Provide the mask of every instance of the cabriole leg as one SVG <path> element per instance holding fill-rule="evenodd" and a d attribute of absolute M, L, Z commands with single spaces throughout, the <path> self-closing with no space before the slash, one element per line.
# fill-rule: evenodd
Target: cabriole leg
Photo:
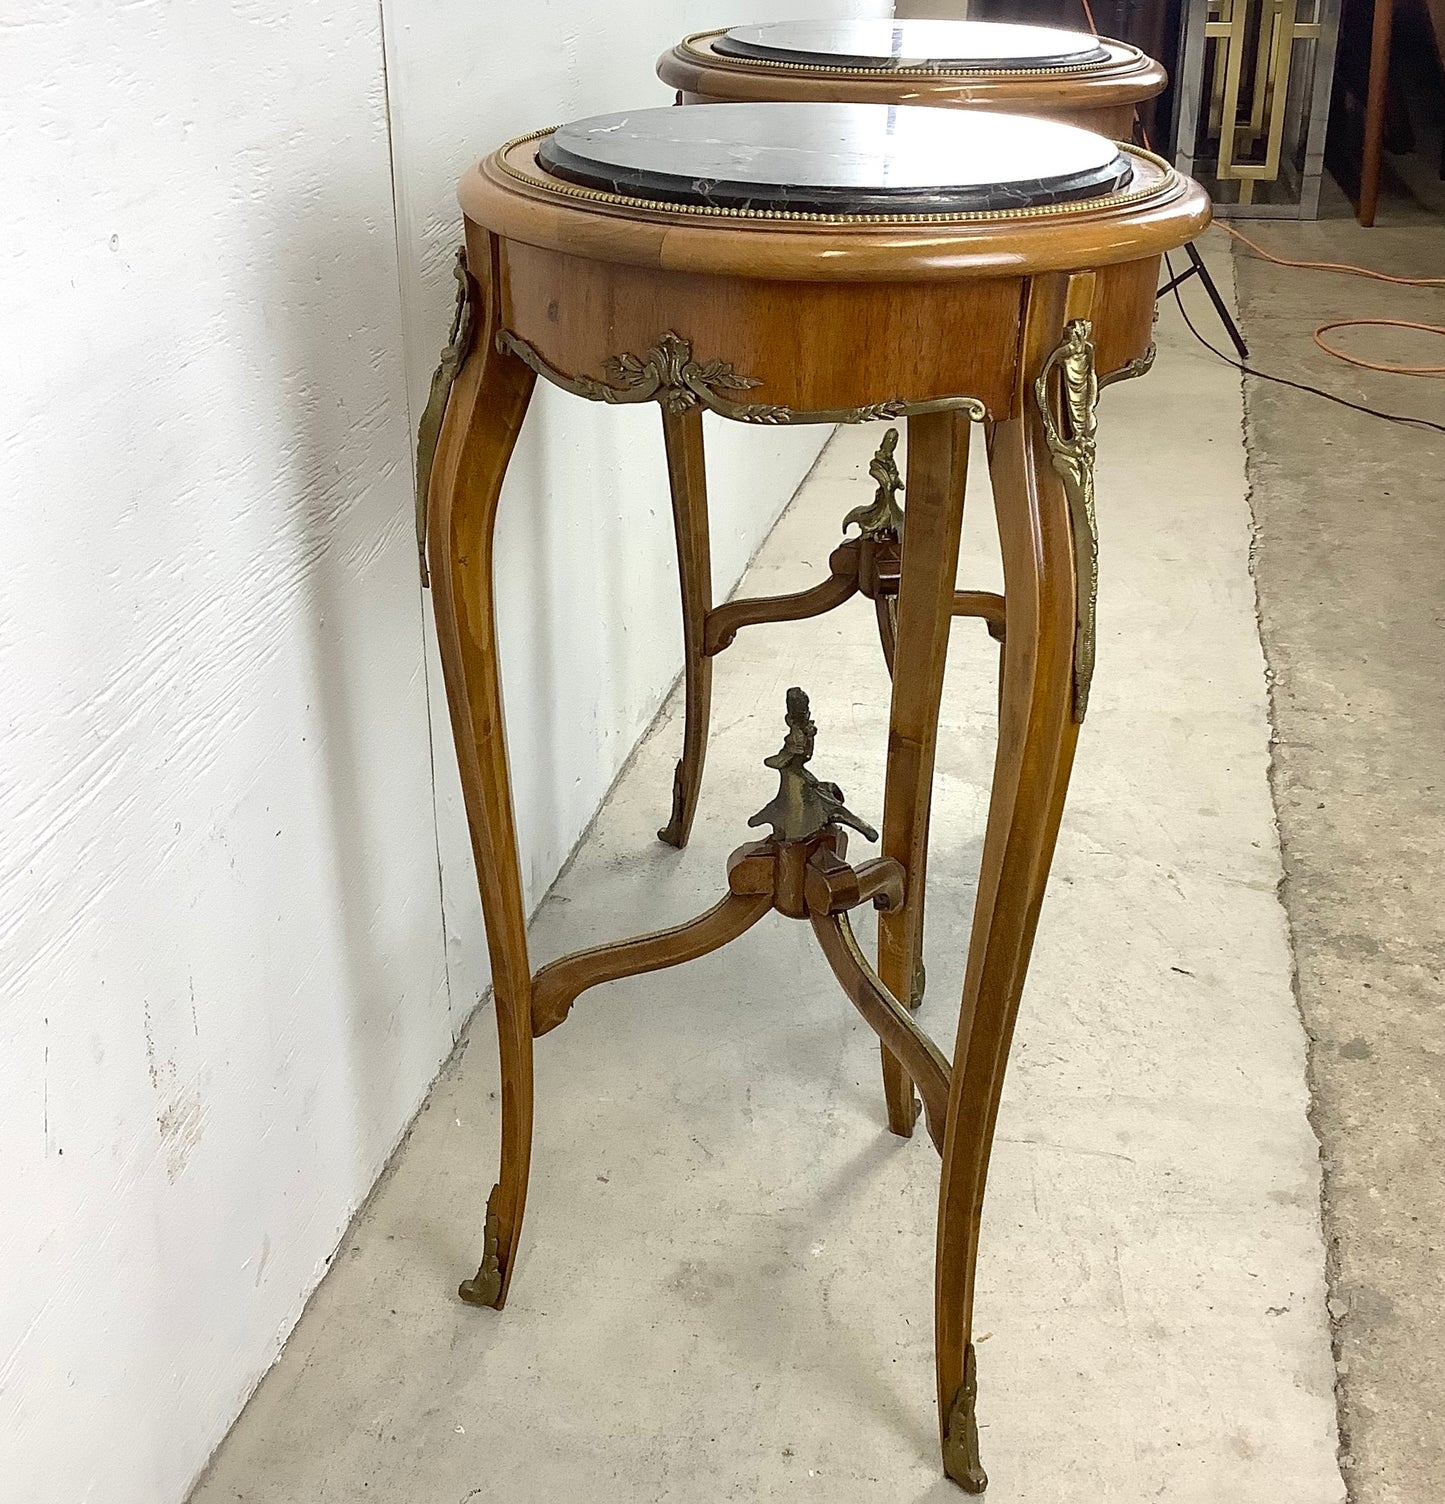
<path fill-rule="evenodd" d="M 952 1076 L 941 1185 L 936 1276 L 936 1327 L 938 1399 L 945 1471 L 968 1492 L 982 1492 L 987 1480 L 979 1460 L 974 1402 L 978 1379 L 971 1334 L 978 1242 L 985 1182 L 1007 1057 L 1064 801 L 1077 736 L 1076 627 L 1080 600 L 1071 493 L 1050 443 L 1033 385 L 1061 338 L 1066 318 L 1087 316 L 1090 277 L 1036 279 L 1026 311 L 1016 416 L 997 425 L 990 461 L 1001 542 L 1008 614 L 998 747 Z"/>
<path fill-rule="evenodd" d="M 878 974 L 887 989 L 905 1002 L 914 998 L 921 936 L 930 802 L 939 715 L 959 551 L 970 432 L 970 420 L 962 413 L 948 412 L 910 417 L 907 456 L 907 511 L 903 532 L 881 854 L 902 864 L 907 874 L 904 905 L 880 915 Z M 884 1044 L 882 1062 L 890 1130 L 909 1137 L 918 1113 L 912 1084 L 900 1062 Z"/>
<path fill-rule="evenodd" d="M 686 845 L 698 803 L 709 733 L 712 674 L 712 659 L 704 653 L 704 628 L 712 603 L 709 525 L 705 478 L 702 409 L 695 406 L 676 414 L 661 408 L 673 510 L 681 595 L 685 665 L 685 716 L 683 753 L 675 768 L 671 817 L 658 834 L 661 841 L 680 848 Z"/>
<path fill-rule="evenodd" d="M 463 1300 L 500 1308 L 505 1302 L 524 1214 L 532 1138 L 533 1088 L 530 966 L 505 735 L 494 604 L 494 530 L 502 482 L 536 379 L 522 362 L 496 351 L 495 273 L 484 267 L 477 343 L 452 387 L 431 473 L 428 503 L 428 552 L 439 647 L 486 928 L 501 1060 L 501 1162 L 499 1180 L 488 1201 L 483 1260 L 476 1276 L 459 1287 Z"/>

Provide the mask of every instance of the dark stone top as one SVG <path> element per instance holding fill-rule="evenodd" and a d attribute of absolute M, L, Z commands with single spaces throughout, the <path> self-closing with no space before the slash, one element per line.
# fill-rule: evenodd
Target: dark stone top
<path fill-rule="evenodd" d="M 746 208 L 841 214 L 970 212 L 1036 206 L 1102 196 L 1128 183 L 1132 168 L 1114 143 L 1079 128 L 1045 120 L 990 112 L 876 104 L 768 102 L 657 108 L 594 117 L 563 126 L 539 142 L 536 156 L 542 168 L 568 181 L 628 196 L 730 209 Z"/>
<path fill-rule="evenodd" d="M 1023 24 L 977 21 L 860 19 L 856 20 L 803 20 L 734 27 L 711 41 L 717 53 L 741 58 L 818 66 L 887 70 L 914 68 L 946 72 L 986 69 L 1009 70 L 1081 65 L 1108 60 L 1109 54 L 1090 33 Z"/>

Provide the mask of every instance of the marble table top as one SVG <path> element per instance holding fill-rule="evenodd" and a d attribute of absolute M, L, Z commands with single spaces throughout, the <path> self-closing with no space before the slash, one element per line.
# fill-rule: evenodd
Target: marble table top
<path fill-rule="evenodd" d="M 842 19 L 789 21 L 735 27 L 710 41 L 714 51 L 730 56 L 807 65 L 887 70 L 922 68 L 944 71 L 987 69 L 1024 69 L 1082 65 L 1106 60 L 1109 55 L 1093 34 L 1040 26 L 995 22 L 935 20 Z"/>
<path fill-rule="evenodd" d="M 544 169 L 571 182 L 633 197 L 712 206 L 842 214 L 975 212 L 1089 199 L 1113 192 L 1128 182 L 1132 168 L 1116 145 L 1097 134 L 1056 122 L 998 113 L 875 104 L 768 101 L 658 108 L 599 116 L 564 125 L 538 142 L 537 159 Z"/>

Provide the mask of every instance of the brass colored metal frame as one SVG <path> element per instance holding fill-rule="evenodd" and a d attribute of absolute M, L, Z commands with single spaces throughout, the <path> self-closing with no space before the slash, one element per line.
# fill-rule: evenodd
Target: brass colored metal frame
<path fill-rule="evenodd" d="M 1311 21 L 1298 20 L 1299 0 L 1210 0 L 1211 19 L 1204 25 L 1204 37 L 1215 49 L 1214 85 L 1210 103 L 1210 126 L 1220 134 L 1216 176 L 1240 182 L 1239 203 L 1251 204 L 1256 182 L 1273 182 L 1279 177 L 1291 66 L 1296 42 L 1320 39 L 1322 33 L 1319 0 L 1314 0 L 1315 14 Z M 1237 160 L 1241 149 L 1252 150 L 1262 139 L 1265 143 L 1263 160 L 1250 163 Z M 1247 119 L 1240 118 L 1240 101 L 1249 71 L 1253 79 Z"/>
<path fill-rule="evenodd" d="M 948 411 L 962 411 L 977 422 L 988 416 L 985 404 L 975 397 L 955 396 L 914 401 L 900 398 L 854 408 L 798 411 L 780 405 L 738 402 L 723 394 L 748 390 L 761 384 L 757 379 L 738 375 L 731 363 L 715 358 L 700 363 L 694 359 L 690 342 L 673 331 L 666 331 L 640 356 L 630 353 L 610 356 L 603 362 L 604 380 L 585 376 L 571 377 L 557 370 L 524 339 L 504 328 L 495 336 L 498 351 L 515 355 L 539 375 L 573 395 L 614 405 L 656 400 L 674 415 L 699 406 L 735 421 L 766 425 L 809 423 L 849 424 Z"/>
<path fill-rule="evenodd" d="M 1098 542 L 1094 481 L 1099 383 L 1096 372 L 1091 320 L 1074 318 L 1065 325 L 1064 339 L 1048 357 L 1035 382 L 1035 395 L 1055 469 L 1062 479 L 1069 504 L 1077 568 L 1077 594 L 1074 663 L 1073 719 L 1081 724 L 1086 712 L 1096 653 Z M 1056 408 L 1054 390 L 1056 374 L 1059 400 Z"/>

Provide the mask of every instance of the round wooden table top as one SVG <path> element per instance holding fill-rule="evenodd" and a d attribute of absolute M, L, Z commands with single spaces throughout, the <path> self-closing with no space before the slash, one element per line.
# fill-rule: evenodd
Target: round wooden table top
<path fill-rule="evenodd" d="M 1093 267 L 1146 258 L 1182 244 L 1208 224 L 1209 201 L 1201 188 L 1155 156 L 1070 126 L 1038 119 L 878 105 L 774 103 L 643 110 L 585 120 L 509 142 L 464 176 L 458 194 L 467 219 L 503 238 L 595 259 L 663 269 L 780 280 L 930 280 Z"/>
<path fill-rule="evenodd" d="M 958 106 L 1042 114 L 1130 109 L 1162 92 L 1168 78 L 1163 68 L 1132 45 L 1084 32 L 1002 22 L 927 20 L 816 20 L 741 26 L 691 35 L 658 58 L 658 76 L 691 102 L 799 99 Z"/>

